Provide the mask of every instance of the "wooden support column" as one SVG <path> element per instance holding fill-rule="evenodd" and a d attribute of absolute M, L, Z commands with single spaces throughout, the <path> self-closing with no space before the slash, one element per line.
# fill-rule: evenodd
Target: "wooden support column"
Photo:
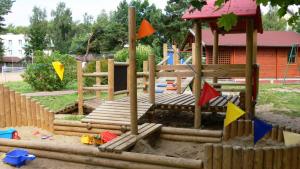
<path fill-rule="evenodd" d="M 109 101 L 113 101 L 114 99 L 114 59 L 108 59 L 108 99 Z"/>
<path fill-rule="evenodd" d="M 82 62 L 78 61 L 77 62 L 77 81 L 78 85 L 77 83 L 78 87 L 78 111 L 79 115 L 83 115 L 83 75 L 82 66 Z"/>
<path fill-rule="evenodd" d="M 196 57 L 196 48 L 195 50 L 196 46 L 195 43 L 192 43 L 192 65 L 195 65 Z M 193 82 L 193 88 L 192 91 L 194 95 L 195 92 L 195 79 Z"/>
<path fill-rule="evenodd" d="M 252 76 L 253 54 L 253 34 L 254 28 L 253 21 L 252 19 L 248 19 L 247 22 L 246 35 L 247 39 L 246 52 L 246 100 L 245 98 L 246 111 L 247 115 L 246 116 L 247 119 L 252 119 L 253 115 L 252 95 L 253 88 L 252 90 L 253 84 Z"/>
<path fill-rule="evenodd" d="M 5 120 L 6 120 L 5 115 L 5 107 L 4 109 L 5 104 L 4 99 L 5 101 L 4 92 L 4 88 L 3 84 L 0 84 L 0 128 L 2 128 L 6 127 Z"/>
<path fill-rule="evenodd" d="M 182 81 L 182 77 L 181 76 L 177 76 L 176 85 L 177 83 L 177 94 L 181 94 L 181 90 L 182 84 L 181 86 L 182 82 L 181 79 Z"/>
<path fill-rule="evenodd" d="M 214 34 L 214 38 L 213 51 L 213 64 L 218 64 L 218 51 L 219 45 L 218 47 L 219 43 L 219 35 L 217 31 L 216 30 L 212 33 Z M 216 77 L 213 78 L 213 83 L 217 83 L 218 82 L 218 78 Z"/>
<path fill-rule="evenodd" d="M 149 98 L 150 98 L 149 100 L 151 104 L 155 104 L 155 57 L 152 53 L 149 57 L 149 62 L 148 60 L 149 64 L 149 95 L 150 93 Z"/>
<path fill-rule="evenodd" d="M 136 12 L 134 7 L 129 7 L 128 15 L 129 15 L 128 21 L 129 39 L 129 55 L 130 75 L 130 85 L 129 89 L 130 101 L 131 123 L 131 134 L 136 135 L 138 134 L 137 117 L 137 82 L 136 63 Z"/>
<path fill-rule="evenodd" d="M 143 89 L 145 94 L 146 92 L 147 94 L 149 85 L 148 82 L 148 76 L 143 76 L 144 89 Z M 149 72 L 149 67 L 148 64 L 149 66 L 148 61 L 143 61 L 143 72 Z"/>
<path fill-rule="evenodd" d="M 96 72 L 99 73 L 101 72 L 101 62 L 100 61 L 96 61 Z M 102 91 L 98 90 L 96 92 L 96 97 L 97 99 L 101 99 L 101 92 Z M 96 85 L 101 85 L 101 77 L 96 77 Z"/>
<path fill-rule="evenodd" d="M 195 28 L 196 28 L 195 33 L 195 81 L 195 87 L 194 91 L 195 98 L 195 102 L 194 121 L 194 128 L 200 128 L 201 126 L 201 107 L 197 106 L 198 101 L 199 103 L 201 88 L 201 77 L 202 59 L 202 53 L 201 55 L 202 49 L 202 38 L 201 23 L 200 21 L 196 21 L 195 24 L 196 25 Z"/>
<path fill-rule="evenodd" d="M 176 45 L 172 45 L 173 51 L 173 65 L 175 65 L 179 64 L 178 50 Z"/>
<path fill-rule="evenodd" d="M 167 59 L 168 55 L 168 47 L 167 43 L 164 43 L 163 46 L 163 60 Z M 167 63 L 167 61 L 162 64 L 164 65 L 168 64 Z"/>
<path fill-rule="evenodd" d="M 257 29 L 255 29 L 253 33 L 253 57 L 252 59 L 253 63 L 251 64 L 257 64 L 257 49 L 258 51 L 257 46 Z M 256 80 L 257 88 L 259 91 L 259 73 L 258 71 L 256 72 L 258 77 L 257 79 L 253 79 Z M 253 105 L 253 117 L 255 117 L 255 105 Z M 259 69 L 258 65 L 254 65 L 257 66 L 256 69 L 257 70 Z M 258 95 L 258 90 L 257 93 Z"/>

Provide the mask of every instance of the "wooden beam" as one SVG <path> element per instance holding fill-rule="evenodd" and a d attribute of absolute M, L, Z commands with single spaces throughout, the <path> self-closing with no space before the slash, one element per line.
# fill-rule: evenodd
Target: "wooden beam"
<path fill-rule="evenodd" d="M 129 55 L 130 75 L 130 85 L 129 89 L 130 101 L 131 124 L 131 132 L 134 136 L 138 134 L 137 115 L 137 92 L 136 63 L 136 12 L 134 7 L 129 7 L 128 15 L 128 20 L 129 40 Z"/>
<path fill-rule="evenodd" d="M 155 56 L 151 54 L 149 57 L 149 62 L 148 60 L 149 64 L 149 99 L 150 97 L 149 101 L 151 104 L 155 104 Z"/>
<path fill-rule="evenodd" d="M 113 101 L 114 99 L 114 72 L 115 74 L 114 69 L 114 59 L 108 59 L 108 99 L 109 101 Z"/>
<path fill-rule="evenodd" d="M 177 76 L 182 77 L 190 77 L 195 76 L 195 73 L 191 71 L 187 71 L 185 72 L 159 72 L 157 73 L 157 77 L 179 77 Z"/>
<path fill-rule="evenodd" d="M 83 73 L 83 76 L 86 77 L 107 77 L 108 76 L 108 72 L 95 72 L 93 73 Z"/>
<path fill-rule="evenodd" d="M 164 43 L 163 46 L 163 60 L 167 60 L 168 56 L 168 47 L 167 43 Z M 165 65 L 166 65 L 167 61 L 162 64 Z"/>
<path fill-rule="evenodd" d="M 78 93 L 78 111 L 79 115 L 83 115 L 83 75 L 82 66 L 82 62 L 78 61 L 77 62 L 77 77 Z"/>
<path fill-rule="evenodd" d="M 96 72 L 99 73 L 101 72 L 101 62 L 100 61 L 96 61 Z M 96 97 L 97 99 L 101 99 L 101 91 L 98 91 L 97 89 L 96 93 Z M 101 78 L 100 77 L 96 77 L 96 85 L 101 85 Z"/>
<path fill-rule="evenodd" d="M 176 85 L 177 89 L 177 94 L 181 94 L 182 81 L 180 76 L 177 76 L 176 84 L 177 86 Z"/>
<path fill-rule="evenodd" d="M 144 93 L 147 93 L 148 89 L 147 90 L 148 86 L 147 84 L 148 80 L 148 76 L 143 76 L 144 88 L 143 87 Z M 149 72 L 149 66 L 148 61 L 143 61 L 143 72 Z"/>
<path fill-rule="evenodd" d="M 172 45 L 173 51 L 173 65 L 176 65 L 180 63 L 177 61 L 179 61 L 178 54 L 178 50 L 176 45 Z"/>
<path fill-rule="evenodd" d="M 218 53 L 219 45 L 218 47 L 219 43 L 219 35 L 217 31 L 215 29 L 214 31 L 214 37 L 213 52 L 213 64 L 218 64 L 218 54 L 219 52 Z M 218 82 L 218 78 L 216 77 L 213 78 L 213 83 L 217 83 Z"/>
<path fill-rule="evenodd" d="M 252 19 L 248 19 L 247 22 L 246 35 L 247 39 L 246 48 L 246 87 L 246 97 L 245 101 L 246 111 L 247 115 L 246 116 L 247 119 L 251 119 L 253 114 L 252 95 L 252 87 L 253 81 L 252 82 L 252 77 L 253 53 L 253 40 L 254 24 Z"/>
<path fill-rule="evenodd" d="M 201 81 L 202 55 L 202 36 L 201 23 L 200 21 L 196 21 L 195 26 L 195 51 L 195 72 L 196 72 L 194 76 L 195 76 L 195 94 L 194 92 L 195 98 L 195 103 L 198 103 L 200 98 L 201 86 Z M 200 128 L 201 126 L 201 107 L 197 106 L 195 106 L 194 115 L 194 127 L 196 128 Z"/>

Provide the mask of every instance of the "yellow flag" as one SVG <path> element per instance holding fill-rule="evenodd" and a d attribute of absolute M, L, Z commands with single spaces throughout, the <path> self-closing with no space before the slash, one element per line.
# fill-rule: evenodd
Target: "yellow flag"
<path fill-rule="evenodd" d="M 225 127 L 231 123 L 236 120 L 240 117 L 246 113 L 241 109 L 231 102 L 229 101 L 227 105 L 227 110 L 225 119 L 224 124 Z"/>
<path fill-rule="evenodd" d="M 286 131 L 283 131 L 284 139 L 286 147 L 287 146 L 291 145 L 300 144 L 300 134 L 298 134 Z"/>
<path fill-rule="evenodd" d="M 63 80 L 64 74 L 64 66 L 61 62 L 57 61 L 56 62 L 52 62 L 52 64 L 57 74 L 61 80 Z"/>

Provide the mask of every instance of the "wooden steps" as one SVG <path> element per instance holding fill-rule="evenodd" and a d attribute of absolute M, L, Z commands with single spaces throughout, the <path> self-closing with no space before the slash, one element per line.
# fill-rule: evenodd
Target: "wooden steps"
<path fill-rule="evenodd" d="M 99 145 L 99 150 L 104 152 L 110 152 L 121 153 L 121 152 L 126 150 L 133 146 L 136 142 L 148 136 L 161 129 L 162 125 L 162 124 L 149 123 L 145 123 L 139 126 L 138 127 L 138 135 L 132 135 L 130 132 L 130 131 L 118 137 L 110 142 L 107 143 L 100 146 Z"/>

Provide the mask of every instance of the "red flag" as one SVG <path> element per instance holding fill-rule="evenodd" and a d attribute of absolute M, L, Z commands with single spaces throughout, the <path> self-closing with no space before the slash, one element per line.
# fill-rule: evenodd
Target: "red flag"
<path fill-rule="evenodd" d="M 138 31 L 138 37 L 136 38 L 140 39 L 144 38 L 144 37 L 152 35 L 154 32 L 155 34 L 155 31 L 151 24 L 145 19 L 143 19 L 143 20 Z"/>
<path fill-rule="evenodd" d="M 206 82 L 205 81 L 203 88 L 203 90 L 201 94 L 200 99 L 198 103 L 199 106 L 203 106 L 207 103 L 212 99 L 218 96 L 220 96 L 220 93 L 218 92 L 211 86 Z"/>

